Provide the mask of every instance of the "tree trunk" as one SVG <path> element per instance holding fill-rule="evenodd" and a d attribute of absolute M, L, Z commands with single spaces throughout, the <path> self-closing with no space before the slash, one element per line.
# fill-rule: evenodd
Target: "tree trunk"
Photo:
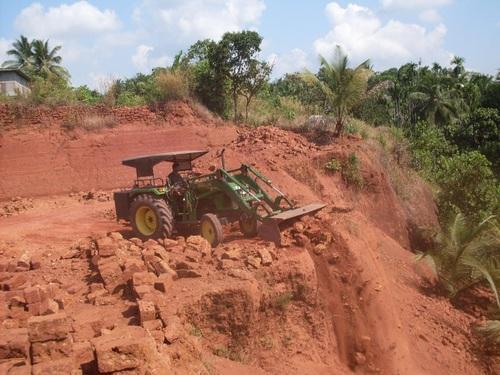
<path fill-rule="evenodd" d="M 252 97 L 250 96 L 248 97 L 246 97 L 245 115 L 245 122 L 248 122 L 248 111 L 249 105 L 251 101 Z"/>
<path fill-rule="evenodd" d="M 234 117 L 234 121 L 237 122 L 237 94 L 234 90 L 233 93 L 233 103 Z"/>
<path fill-rule="evenodd" d="M 337 115 L 336 127 L 335 128 L 334 137 L 339 137 L 342 131 L 343 127 L 343 120 L 342 113 L 341 109 L 339 109 Z"/>

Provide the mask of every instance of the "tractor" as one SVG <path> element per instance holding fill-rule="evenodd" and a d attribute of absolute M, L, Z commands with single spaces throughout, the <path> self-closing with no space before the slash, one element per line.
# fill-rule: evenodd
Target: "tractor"
<path fill-rule="evenodd" d="M 194 151 L 182 151 L 135 157 L 123 160 L 121 164 L 136 168 L 136 178 L 132 188 L 113 193 L 117 220 L 123 219 L 130 222 L 135 235 L 143 240 L 171 237 L 175 233 L 197 231 L 214 247 L 223 241 L 223 225 L 238 221 L 241 232 L 247 237 L 259 236 L 276 244 L 281 245 L 281 230 L 283 226 L 297 218 L 317 211 L 326 206 L 320 202 L 301 207 L 297 207 L 260 172 L 248 165 L 242 164 L 238 169 L 226 170 L 224 160 L 224 150 L 218 153 L 222 163 L 221 168 L 213 168 L 210 174 L 195 174 L 192 169 L 192 162 L 209 151 L 196 150 Z M 154 175 L 154 166 L 162 162 L 171 162 L 174 170 L 165 180 Z"/>

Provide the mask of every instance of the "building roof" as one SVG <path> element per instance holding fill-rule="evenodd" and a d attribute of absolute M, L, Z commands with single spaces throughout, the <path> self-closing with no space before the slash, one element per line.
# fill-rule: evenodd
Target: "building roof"
<path fill-rule="evenodd" d="M 20 76 L 27 80 L 27 81 L 31 81 L 31 78 L 25 73 L 19 69 L 13 68 L 0 68 L 0 73 L 5 72 L 12 72 L 16 73 Z"/>

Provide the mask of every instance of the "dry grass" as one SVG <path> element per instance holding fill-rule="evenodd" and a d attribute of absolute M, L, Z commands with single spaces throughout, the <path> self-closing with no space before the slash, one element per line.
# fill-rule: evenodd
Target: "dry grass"
<path fill-rule="evenodd" d="M 189 85 L 187 80 L 184 74 L 180 71 L 165 71 L 158 74 L 156 78 L 156 83 L 158 91 L 158 96 L 161 102 L 166 102 L 178 100 L 183 100 L 189 98 Z"/>
<path fill-rule="evenodd" d="M 223 120 L 212 112 L 205 106 L 199 102 L 195 100 L 191 100 L 190 99 L 189 104 L 193 111 L 196 115 L 198 117 L 202 120 L 207 123 L 214 123 L 217 125 L 223 124 Z"/>
<path fill-rule="evenodd" d="M 117 125 L 117 121 L 114 115 L 72 115 L 67 117 L 61 125 L 62 128 L 69 131 L 78 129 L 82 129 L 86 131 L 93 132 L 103 130 L 101 129 L 113 128 Z"/>
<path fill-rule="evenodd" d="M 389 178 L 390 182 L 396 193 L 402 200 L 408 200 L 413 193 L 414 181 L 416 177 L 416 172 L 414 172 L 410 166 L 410 154 L 408 142 L 404 137 L 401 130 L 393 127 L 378 127 L 372 129 L 372 135 L 370 142 L 373 146 L 379 148 L 380 152 L 380 161 L 384 167 Z"/>

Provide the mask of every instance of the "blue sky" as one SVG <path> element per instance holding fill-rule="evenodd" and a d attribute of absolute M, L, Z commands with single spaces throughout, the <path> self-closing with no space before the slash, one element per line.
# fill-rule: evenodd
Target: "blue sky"
<path fill-rule="evenodd" d="M 355 0 L 351 1 L 247 0 L 210 0 L 56 1 L 0 0 L 0 61 L 4 60 L 11 43 L 21 34 L 34 38 L 50 39 L 51 43 L 62 45 L 61 55 L 75 85 L 85 84 L 103 90 L 110 79 L 131 76 L 139 72 L 148 73 L 152 67 L 168 65 L 178 50 L 186 49 L 197 40 L 207 38 L 218 39 L 224 32 L 245 29 L 257 30 L 264 38 L 261 57 L 274 65 L 274 77 L 297 70 L 317 68 L 319 54 L 329 57 L 337 44 L 341 45 L 355 64 L 370 58 L 376 70 L 380 70 L 412 61 L 428 64 L 436 61 L 447 66 L 451 56 L 458 55 L 466 59 L 466 68 L 494 75 L 500 66 L 500 0 Z"/>

